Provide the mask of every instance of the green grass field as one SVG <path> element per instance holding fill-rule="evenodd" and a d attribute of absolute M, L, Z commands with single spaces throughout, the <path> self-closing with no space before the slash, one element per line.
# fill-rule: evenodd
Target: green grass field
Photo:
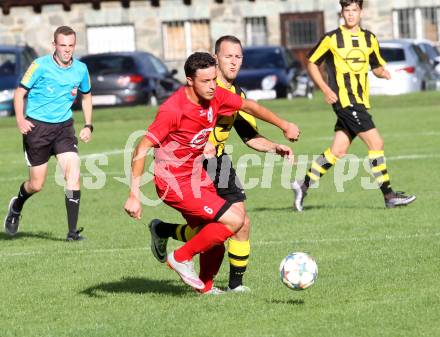
<path fill-rule="evenodd" d="M 364 190 L 360 180 L 368 174 L 361 168 L 356 178 L 344 184 L 344 193 L 337 193 L 332 171 L 321 181 L 319 189 L 311 191 L 305 202 L 306 212 L 299 214 L 292 211 L 292 193 L 280 183 L 291 178 L 281 173 L 282 165 L 275 165 L 271 188 L 258 186 L 247 191 L 247 207 L 252 223 L 251 258 L 244 282 L 253 289 L 252 294 L 229 294 L 218 297 L 199 296 L 182 283 L 175 273 L 156 261 L 149 250 L 149 233 L 144 224 L 154 217 L 181 223 L 181 215 L 167 206 L 145 207 L 142 221 L 131 220 L 124 213 L 122 208 L 128 194 L 128 187 L 115 178 L 124 177 L 123 149 L 130 133 L 148 126 L 155 110 L 143 107 L 94 110 L 95 129 L 93 142 L 80 145 L 84 186 L 81 204 L 80 225 L 85 227 L 86 242 L 65 243 L 66 227 L 63 188 L 55 183 L 55 159 L 51 160 L 49 175 L 44 190 L 28 201 L 22 214 L 20 233 L 11 238 L 0 233 L 0 336 L 145 336 L 154 337 L 241 336 L 281 337 L 288 336 L 392 336 L 440 336 L 440 282 L 439 178 L 440 92 L 395 97 L 374 97 L 372 114 L 385 140 L 389 171 L 393 188 L 417 194 L 417 201 L 407 208 L 386 210 L 379 190 Z M 295 153 L 312 156 L 320 153 L 330 144 L 335 115 L 323 102 L 322 95 L 313 100 L 301 100 L 264 102 L 267 106 L 302 127 L 301 141 L 293 146 Z M 21 138 L 12 119 L 0 119 L 0 207 L 3 220 L 10 197 L 16 193 L 27 172 L 21 148 Z M 280 282 L 278 272 L 279 262 L 291 251 L 306 251 L 315 256 L 319 267 L 318 280 L 312 288 L 302 292 L 291 291 Z M 84 167 L 89 154 L 106 153 L 107 161 L 94 162 L 102 174 L 97 182 L 96 173 Z M 230 143 L 234 145 L 232 157 L 235 162 L 245 153 L 253 153 L 234 135 Z M 283 141 L 277 128 L 260 124 L 261 133 L 272 139 Z M 226 287 L 229 267 L 226 259 L 217 279 L 217 286 Z M 245 177 L 261 179 L 263 169 L 261 165 L 248 167 Z M 350 151 L 363 158 L 367 151 L 357 139 Z M 76 113 L 76 127 L 82 126 L 82 115 Z M 151 185 L 144 191 L 153 198 L 155 193 Z M 170 241 L 169 250 L 181 243 Z"/>

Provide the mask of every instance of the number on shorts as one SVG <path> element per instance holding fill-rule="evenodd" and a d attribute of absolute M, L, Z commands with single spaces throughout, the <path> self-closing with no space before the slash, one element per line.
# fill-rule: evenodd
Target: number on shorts
<path fill-rule="evenodd" d="M 213 211 L 210 207 L 206 206 L 204 206 L 204 211 L 207 213 L 211 215 L 213 212 Z"/>

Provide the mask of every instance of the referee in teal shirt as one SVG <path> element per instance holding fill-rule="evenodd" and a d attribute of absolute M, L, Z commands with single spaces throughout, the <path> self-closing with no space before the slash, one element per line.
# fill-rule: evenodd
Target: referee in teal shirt
<path fill-rule="evenodd" d="M 55 50 L 53 54 L 44 56 L 34 60 L 21 80 L 20 85 L 15 91 L 14 104 L 18 129 L 23 136 L 23 143 L 25 158 L 29 167 L 29 179 L 21 184 L 18 195 L 13 197 L 9 204 L 8 213 L 4 222 L 5 231 L 10 235 L 14 235 L 18 232 L 20 217 L 25 201 L 34 194 L 42 190 L 47 175 L 49 158 L 54 154 L 63 171 L 66 182 L 65 193 L 65 201 L 67 213 L 68 230 L 67 241 L 78 241 L 84 238 L 80 233 L 83 228 L 77 229 L 80 200 L 80 161 L 77 147 L 78 141 L 75 135 L 71 107 L 79 92 L 82 94 L 82 109 L 84 114 L 85 124 L 78 137 L 84 142 L 90 141 L 93 130 L 92 121 L 92 100 L 89 74 L 86 65 L 73 57 L 76 40 L 76 33 L 71 27 L 62 26 L 55 29 L 53 46 Z"/>

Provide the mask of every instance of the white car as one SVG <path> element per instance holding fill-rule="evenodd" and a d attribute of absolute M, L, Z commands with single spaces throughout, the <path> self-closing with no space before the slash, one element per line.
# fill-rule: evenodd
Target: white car
<path fill-rule="evenodd" d="M 428 58 L 418 46 L 411 41 L 405 40 L 393 40 L 389 41 L 385 41 L 380 44 L 380 53 L 387 63 L 386 69 L 390 71 L 391 76 L 391 80 L 377 78 L 371 71 L 369 75 L 370 89 L 370 95 L 396 95 L 427 90 L 435 90 L 437 86 L 437 82 L 438 76 L 435 72 L 433 67 Z"/>

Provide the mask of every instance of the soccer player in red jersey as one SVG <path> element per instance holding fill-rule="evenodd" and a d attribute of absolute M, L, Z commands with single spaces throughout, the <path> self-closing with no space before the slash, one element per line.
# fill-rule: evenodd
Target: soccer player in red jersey
<path fill-rule="evenodd" d="M 155 184 L 158 195 L 166 204 L 179 211 L 191 227 L 204 225 L 200 231 L 180 248 L 167 255 L 167 263 L 181 278 L 185 283 L 202 292 L 212 291 L 212 279 L 220 267 L 224 251 L 223 242 L 243 227 L 244 219 L 243 210 L 218 196 L 215 187 L 202 166 L 203 150 L 217 119 L 217 114 L 232 115 L 238 110 L 242 110 L 283 130 L 284 136 L 291 141 L 297 140 L 300 132 L 297 126 L 282 119 L 267 109 L 252 101 L 243 99 L 239 96 L 216 86 L 216 60 L 208 53 L 198 53 L 191 54 L 185 64 L 186 86 L 182 87 L 160 106 L 157 116 L 149 127 L 145 137 L 140 141 L 133 152 L 131 186 L 130 194 L 124 206 L 126 212 L 133 218 L 140 219 L 142 214 L 142 208 L 140 200 L 140 179 L 144 170 L 146 154 L 151 148 L 155 148 Z M 201 267 L 200 277 L 195 273 L 192 259 L 196 254 L 200 254 Z M 202 280 L 211 280 L 206 285 Z"/>

